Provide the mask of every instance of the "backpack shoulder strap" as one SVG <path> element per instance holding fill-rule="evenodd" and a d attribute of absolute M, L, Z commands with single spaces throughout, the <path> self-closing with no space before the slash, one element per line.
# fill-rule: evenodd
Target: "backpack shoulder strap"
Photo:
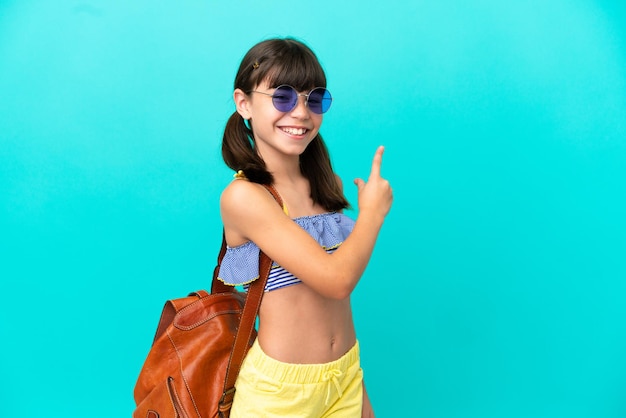
<path fill-rule="evenodd" d="M 231 354 L 224 384 L 223 394 L 219 404 L 219 408 L 221 412 L 229 410 L 233 402 L 235 390 L 234 386 L 244 359 L 247 353 L 255 322 L 272 265 L 272 260 L 264 253 L 260 250 L 259 269 L 259 278 L 250 284 L 247 295 L 235 341 Z M 281 198 L 273 186 L 269 185 L 263 185 L 269 191 L 280 206 L 283 207 L 283 203 Z M 215 281 L 221 282 L 216 279 L 218 273 L 214 273 L 213 285 L 215 285 Z M 218 263 L 218 268 L 223 256 L 221 251 Z M 225 254 L 225 238 L 222 247 Z"/>

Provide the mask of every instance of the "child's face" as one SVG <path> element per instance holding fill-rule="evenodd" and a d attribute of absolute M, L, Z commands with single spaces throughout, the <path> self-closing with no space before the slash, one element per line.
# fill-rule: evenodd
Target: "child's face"
<path fill-rule="evenodd" d="M 265 81 L 255 88 L 253 92 L 246 96 L 246 108 L 254 134 L 257 148 L 266 159 L 266 152 L 276 152 L 289 155 L 300 155 L 319 132 L 323 117 L 311 111 L 306 104 L 306 97 L 299 96 L 297 105 L 289 112 L 281 112 L 274 107 L 271 95 L 275 89 L 269 87 Z M 309 92 L 297 92 L 303 94 Z"/>

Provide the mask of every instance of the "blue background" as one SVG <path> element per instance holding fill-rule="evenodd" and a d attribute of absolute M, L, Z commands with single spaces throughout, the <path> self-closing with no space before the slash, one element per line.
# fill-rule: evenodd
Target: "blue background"
<path fill-rule="evenodd" d="M 351 203 L 357 204 L 352 178 L 367 176 L 376 145 L 386 144 L 382 173 L 392 182 L 396 198 L 371 262 L 353 297 L 367 385 L 379 417 L 625 417 L 626 405 L 626 5 L 620 1 L 363 1 L 359 2 L 197 1 L 0 1 L 0 331 L 2 338 L 0 408 L 1 417 L 128 417 L 133 409 L 132 387 L 148 350 L 164 300 L 208 285 L 220 242 L 219 192 L 233 177 L 220 158 L 221 132 L 233 108 L 231 92 L 237 65 L 249 47 L 266 37 L 292 35 L 309 43 L 325 66 L 335 100 L 322 129 Z"/>

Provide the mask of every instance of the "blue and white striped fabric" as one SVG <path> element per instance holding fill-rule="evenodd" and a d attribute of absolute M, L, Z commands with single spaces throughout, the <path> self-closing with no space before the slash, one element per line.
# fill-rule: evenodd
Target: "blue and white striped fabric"
<path fill-rule="evenodd" d="M 315 239 L 326 251 L 330 253 L 336 250 L 348 236 L 354 227 L 354 221 L 340 212 L 331 212 L 322 214 L 296 218 L 293 220 Z M 228 247 L 225 255 L 222 261 L 218 275 L 218 279 L 229 285 L 241 285 L 245 287 L 259 277 L 259 247 L 251 241 L 236 247 Z M 265 291 L 271 291 L 295 284 L 300 283 L 299 279 L 274 262 L 268 280 Z"/>

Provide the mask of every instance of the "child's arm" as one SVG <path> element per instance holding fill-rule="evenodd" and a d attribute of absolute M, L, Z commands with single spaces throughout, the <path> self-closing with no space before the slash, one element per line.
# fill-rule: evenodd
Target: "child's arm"
<path fill-rule="evenodd" d="M 392 191 L 388 181 L 380 176 L 383 149 L 381 146 L 375 154 L 370 175 L 367 182 L 357 178 L 359 213 L 354 228 L 349 236 L 334 253 L 328 254 L 312 237 L 285 214 L 268 192 L 260 185 L 244 181 L 231 182 L 222 195 L 221 202 L 221 212 L 229 245 L 238 245 L 248 240 L 252 241 L 258 246 L 272 259 L 320 294 L 330 298 L 343 299 L 349 296 L 365 269 L 372 253 L 380 229 L 393 201 Z"/>

